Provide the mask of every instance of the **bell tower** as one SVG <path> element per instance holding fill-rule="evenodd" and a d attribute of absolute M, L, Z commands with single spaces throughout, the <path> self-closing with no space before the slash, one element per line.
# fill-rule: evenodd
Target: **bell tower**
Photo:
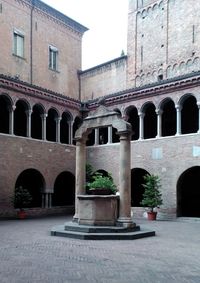
<path fill-rule="evenodd" d="M 127 76 L 127 88 L 138 87 L 147 84 L 158 82 L 162 80 L 171 78 L 200 70 L 200 27 L 199 23 L 200 13 L 200 1 L 190 0 L 192 1 L 182 0 L 161 0 L 157 1 L 149 0 L 129 0 L 127 48 L 128 61 Z"/>

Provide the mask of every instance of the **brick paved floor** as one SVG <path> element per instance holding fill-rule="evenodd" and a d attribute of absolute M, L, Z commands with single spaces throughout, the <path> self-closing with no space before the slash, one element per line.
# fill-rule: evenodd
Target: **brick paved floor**
<path fill-rule="evenodd" d="M 156 230 L 157 236 L 153 237 L 131 241 L 109 241 L 95 241 L 79 240 L 50 236 L 50 231 L 51 227 L 65 222 L 68 217 L 50 217 L 52 218 L 17 220 L 0 221 L 0 283 L 33 283 L 37 282 L 44 283 L 127 283 L 169 283 L 173 282 L 180 283 L 200 283 L 200 220 L 187 222 L 176 221 L 172 222 L 166 221 L 159 221 L 149 222 L 145 220 L 135 222 L 146 228 Z"/>

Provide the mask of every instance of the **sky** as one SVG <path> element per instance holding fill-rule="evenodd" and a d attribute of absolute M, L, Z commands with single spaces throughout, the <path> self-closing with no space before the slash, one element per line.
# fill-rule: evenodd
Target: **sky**
<path fill-rule="evenodd" d="M 127 29 L 128 7 L 128 0 L 41 0 L 56 9 L 89 29 L 83 36 L 82 47 L 82 70 L 87 69 L 118 57 L 121 55 L 122 49 L 126 55 L 127 45 Z"/>

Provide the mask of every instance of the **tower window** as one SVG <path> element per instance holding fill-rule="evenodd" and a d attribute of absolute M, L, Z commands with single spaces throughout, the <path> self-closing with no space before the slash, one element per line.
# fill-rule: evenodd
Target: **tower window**
<path fill-rule="evenodd" d="M 56 71 L 58 70 L 58 49 L 56 47 L 50 46 L 49 47 L 49 68 Z"/>

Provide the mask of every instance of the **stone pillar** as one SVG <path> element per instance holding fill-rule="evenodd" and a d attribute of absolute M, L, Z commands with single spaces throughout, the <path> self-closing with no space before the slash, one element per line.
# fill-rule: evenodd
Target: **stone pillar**
<path fill-rule="evenodd" d="M 71 144 L 69 145 L 73 144 L 73 125 L 72 121 L 68 121 L 67 124 L 68 122 L 68 134 L 69 132 L 68 140 L 68 144 Z"/>
<path fill-rule="evenodd" d="M 9 112 L 9 134 L 12 135 L 14 134 L 14 111 L 16 108 L 16 106 L 9 106 L 9 110 L 8 108 Z"/>
<path fill-rule="evenodd" d="M 108 126 L 108 144 L 112 143 L 112 126 Z"/>
<path fill-rule="evenodd" d="M 130 142 L 131 138 L 131 134 L 130 132 L 127 132 L 123 133 L 119 133 L 120 137 L 120 165 L 119 172 L 120 170 L 119 183 L 120 202 L 119 205 L 119 216 L 118 221 L 117 221 L 119 225 L 127 227 L 131 227 L 135 224 L 132 222 L 131 215 L 131 167 L 130 169 L 131 161 L 131 146 Z"/>
<path fill-rule="evenodd" d="M 27 121 L 27 129 L 26 136 L 30 138 L 31 136 L 31 118 L 32 110 L 28 110 L 26 111 Z"/>
<path fill-rule="evenodd" d="M 182 107 L 178 105 L 175 106 L 176 110 L 176 135 L 181 135 L 181 113 Z"/>
<path fill-rule="evenodd" d="M 42 140 L 46 140 L 46 122 L 47 114 L 43 114 L 41 115 L 42 123 Z"/>
<path fill-rule="evenodd" d="M 86 140 L 83 138 L 76 141 L 76 186 L 75 205 L 75 210 L 74 221 L 78 221 L 79 218 L 78 203 L 77 195 L 85 194 L 85 186 L 86 168 L 85 170 L 86 164 Z"/>
<path fill-rule="evenodd" d="M 55 117 L 56 127 L 56 142 L 60 143 L 60 127 L 61 117 L 57 117 L 56 119 Z"/>
<path fill-rule="evenodd" d="M 157 116 L 157 136 L 156 137 L 158 138 L 162 136 L 162 115 L 163 111 L 162 110 L 158 110 L 157 108 L 156 112 Z"/>
<path fill-rule="evenodd" d="M 145 114 L 141 112 L 139 112 L 138 116 L 139 114 L 139 140 L 144 139 L 144 118 Z"/>
<path fill-rule="evenodd" d="M 99 128 L 95 128 L 95 141 L 94 145 L 99 145 Z"/>

